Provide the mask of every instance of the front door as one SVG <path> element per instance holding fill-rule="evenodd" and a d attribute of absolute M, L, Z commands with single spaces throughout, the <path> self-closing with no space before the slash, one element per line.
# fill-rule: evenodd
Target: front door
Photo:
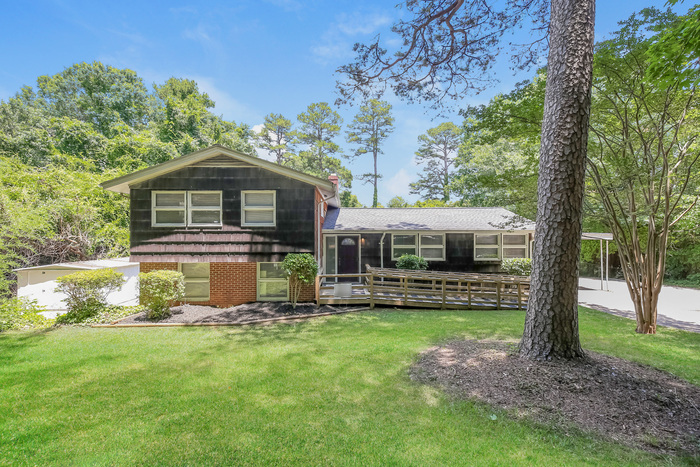
<path fill-rule="evenodd" d="M 350 235 L 346 236 L 337 236 L 338 254 L 338 274 L 359 274 L 360 270 L 359 245 L 360 239 L 359 235 Z M 359 279 L 350 277 L 352 278 L 339 278 L 339 281 L 344 282 L 351 281 L 356 281 Z"/>

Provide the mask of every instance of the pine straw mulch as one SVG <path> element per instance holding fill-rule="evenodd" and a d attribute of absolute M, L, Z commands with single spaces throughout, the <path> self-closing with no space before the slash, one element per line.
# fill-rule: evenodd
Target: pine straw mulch
<path fill-rule="evenodd" d="M 567 431 L 572 428 L 596 433 L 610 440 L 657 453 L 700 455 L 700 388 L 662 371 L 621 359 L 591 352 L 586 352 L 587 358 L 577 361 L 549 361 L 535 362 L 517 357 L 517 345 L 496 341 L 459 340 L 428 349 L 411 369 L 411 378 L 419 382 L 442 386 L 451 396 L 479 400 L 505 410 L 516 418 L 526 417 Z"/>

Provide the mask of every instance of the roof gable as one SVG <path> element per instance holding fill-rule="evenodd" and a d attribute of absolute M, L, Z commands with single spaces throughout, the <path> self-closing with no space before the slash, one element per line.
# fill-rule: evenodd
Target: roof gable
<path fill-rule="evenodd" d="M 314 176 L 233 150 L 220 145 L 214 145 L 205 149 L 184 155 L 157 165 L 153 166 L 101 183 L 100 186 L 110 191 L 129 195 L 131 185 L 143 182 L 186 167 L 195 166 L 220 167 L 257 167 L 310 184 L 317 187 L 327 196 L 337 197 L 335 185 L 330 181 Z"/>

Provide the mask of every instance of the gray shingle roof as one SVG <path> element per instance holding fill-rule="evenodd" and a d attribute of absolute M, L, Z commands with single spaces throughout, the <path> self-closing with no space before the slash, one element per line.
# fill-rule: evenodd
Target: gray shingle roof
<path fill-rule="evenodd" d="M 503 208 L 494 207 L 492 208 L 329 208 L 323 227 L 323 231 L 377 231 L 426 230 L 449 231 L 529 230 L 534 230 L 535 226 L 532 221 L 521 217 Z"/>

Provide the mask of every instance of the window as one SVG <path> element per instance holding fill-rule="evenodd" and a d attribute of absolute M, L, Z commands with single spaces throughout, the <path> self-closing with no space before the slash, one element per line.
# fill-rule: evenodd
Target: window
<path fill-rule="evenodd" d="M 222 226 L 222 200 L 221 191 L 152 191 L 152 225 L 159 227 L 175 226 L 183 227 L 187 226 L 218 227 Z"/>
<path fill-rule="evenodd" d="M 414 234 L 392 234 L 392 260 L 398 260 L 403 254 L 417 254 L 417 236 Z"/>
<path fill-rule="evenodd" d="M 502 239 L 502 248 L 503 252 L 502 254 L 503 258 L 527 258 L 528 256 L 527 252 L 528 240 L 527 234 L 503 234 Z"/>
<path fill-rule="evenodd" d="M 281 267 L 281 263 L 257 263 L 257 301 L 284 301 L 288 300 L 288 282 L 284 275 L 283 271 Z"/>
<path fill-rule="evenodd" d="M 185 287 L 185 301 L 208 301 L 210 298 L 210 263 L 180 263 L 180 272 L 184 275 Z"/>
<path fill-rule="evenodd" d="M 276 226 L 276 191 L 242 191 L 242 226 Z"/>
<path fill-rule="evenodd" d="M 444 234 L 420 234 L 420 255 L 427 260 L 445 260 L 445 247 L 444 249 L 445 238 Z"/>
<path fill-rule="evenodd" d="M 445 234 L 425 233 L 427 234 L 392 234 L 392 260 L 398 260 L 402 255 L 407 254 L 419 255 L 429 261 L 444 261 L 445 257 Z"/>
<path fill-rule="evenodd" d="M 155 226 L 186 226 L 186 191 L 158 192 L 152 192 L 152 224 Z"/>
<path fill-rule="evenodd" d="M 499 250 L 500 242 L 500 234 L 475 234 L 474 251 L 474 259 L 477 261 L 496 261 L 500 260 Z"/>

